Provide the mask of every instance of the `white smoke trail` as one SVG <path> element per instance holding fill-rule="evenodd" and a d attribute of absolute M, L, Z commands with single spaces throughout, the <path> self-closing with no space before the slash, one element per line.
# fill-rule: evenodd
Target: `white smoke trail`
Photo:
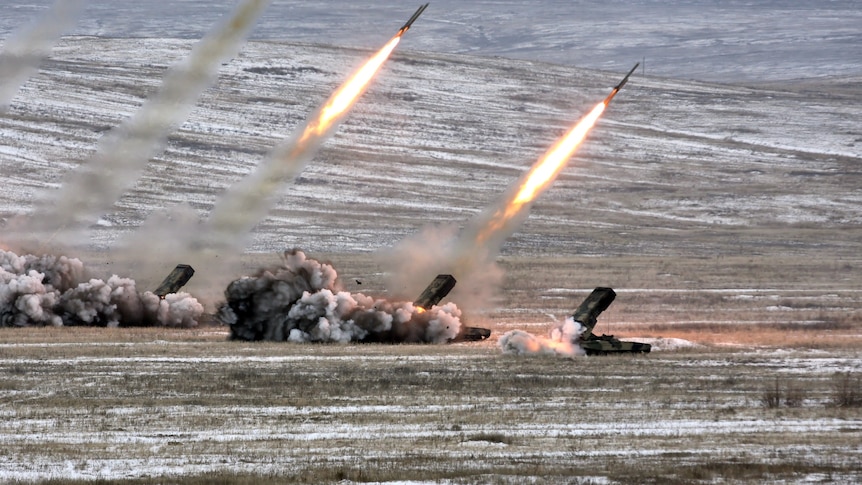
<path fill-rule="evenodd" d="M 42 61 L 50 54 L 51 49 L 61 36 L 76 23 L 84 4 L 84 0 L 57 0 L 44 15 L 10 35 L 6 40 L 3 47 L 3 51 L 0 55 L 0 113 L 6 110 L 9 104 L 20 88 L 37 70 Z"/>
<path fill-rule="evenodd" d="M 499 254 L 503 243 L 521 226 L 528 216 L 534 200 L 550 187 L 574 152 L 600 117 L 611 96 L 594 108 L 543 154 L 526 173 L 513 183 L 497 201 L 471 220 L 458 236 L 444 244 L 445 251 L 435 269 L 410 264 L 391 270 L 391 274 L 411 274 L 410 278 L 430 279 L 438 271 L 452 273 L 459 281 L 460 291 L 471 291 L 478 296 L 483 294 L 482 290 L 489 286 L 489 282 L 475 275 L 491 272 L 496 268 L 494 261 Z M 432 248 L 432 244 L 424 243 L 419 248 L 402 245 L 394 250 L 407 254 L 395 259 L 411 261 L 417 254 Z M 472 302 L 472 305 L 482 305 L 484 301 Z M 612 95 L 618 91 L 616 87 Z"/>
<path fill-rule="evenodd" d="M 274 147 L 252 173 L 231 187 L 217 202 L 207 221 L 193 231 L 180 227 L 172 237 L 170 254 L 179 262 L 189 264 L 199 270 L 199 277 L 190 285 L 207 301 L 215 301 L 214 291 L 220 291 L 231 279 L 232 272 L 254 226 L 264 219 L 275 202 L 278 190 L 300 173 L 326 140 L 332 136 L 370 85 L 374 77 L 399 43 L 401 31 L 346 79 L 317 110 L 289 137 Z M 148 266 L 156 266 L 161 262 L 164 252 L 147 251 L 135 254 L 137 258 L 146 260 Z M 138 231 L 140 239 L 150 239 L 149 234 Z"/>
<path fill-rule="evenodd" d="M 195 45 L 187 58 L 169 70 L 157 94 L 149 100 L 129 119 L 101 139 L 95 155 L 81 167 L 70 175 L 57 194 L 50 198 L 32 217 L 34 224 L 43 231 L 42 236 L 57 237 L 66 240 L 79 234 L 81 225 L 92 222 L 111 207 L 139 176 L 149 159 L 160 150 L 169 132 L 187 117 L 200 93 L 214 82 L 218 67 L 237 53 L 251 27 L 268 4 L 270 0 L 246 0 L 239 4 L 232 14 Z"/>
<path fill-rule="evenodd" d="M 187 327 L 195 326 L 203 311 L 203 306 L 187 293 L 167 294 L 164 301 L 150 291 L 138 293 L 134 280 L 113 275 L 106 281 L 94 278 L 88 279 L 82 262 L 75 258 L 48 256 L 18 255 L 9 251 L 0 250 L 0 326 L 84 325 L 97 326 L 149 326 L 153 325 Z"/>
<path fill-rule="evenodd" d="M 230 325 L 232 339 L 306 342 L 338 342 L 445 343 L 455 338 L 461 330 L 460 310 L 452 303 L 425 310 L 415 307 L 411 302 L 393 302 L 341 290 L 334 267 L 306 257 L 299 249 L 285 252 L 284 263 L 281 267 L 262 271 L 255 276 L 242 278 L 232 282 L 225 291 L 226 302 L 220 306 L 217 317 L 223 323 Z"/>
<path fill-rule="evenodd" d="M 548 338 L 539 337 L 520 330 L 509 331 L 500 337 L 498 344 L 503 353 L 519 355 L 554 355 L 570 357 L 587 355 L 578 343 L 579 338 L 585 329 L 583 325 L 569 317 L 552 329 Z"/>
<path fill-rule="evenodd" d="M 215 206 L 209 219 L 206 232 L 200 239 L 205 247 L 224 247 L 241 249 L 250 230 L 264 218 L 271 208 L 276 192 L 285 182 L 293 179 L 315 155 L 323 143 L 332 136 L 361 96 L 368 88 L 374 77 L 400 41 L 400 32 L 388 42 L 348 78 L 308 119 L 305 124 L 299 127 L 291 137 L 274 147 L 253 173 L 231 187 Z"/>

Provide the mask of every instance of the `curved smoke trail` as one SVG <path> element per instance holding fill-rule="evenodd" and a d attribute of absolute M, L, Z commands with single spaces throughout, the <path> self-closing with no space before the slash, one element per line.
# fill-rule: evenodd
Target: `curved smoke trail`
<path fill-rule="evenodd" d="M 452 303 L 424 310 L 408 302 L 393 302 L 341 290 L 334 267 L 309 258 L 301 251 L 295 249 L 284 253 L 282 266 L 260 271 L 257 275 L 234 280 L 225 291 L 225 302 L 219 308 L 216 319 L 230 326 L 232 339 L 304 342 L 336 342 L 445 343 L 455 338 L 460 330 L 460 310 Z"/>

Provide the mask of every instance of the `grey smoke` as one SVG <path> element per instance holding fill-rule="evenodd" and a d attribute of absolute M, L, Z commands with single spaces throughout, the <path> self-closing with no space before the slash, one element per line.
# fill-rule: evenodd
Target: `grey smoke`
<path fill-rule="evenodd" d="M 219 66 L 236 55 L 252 25 L 268 4 L 270 0 L 245 0 L 230 15 L 194 46 L 188 57 L 169 70 L 157 94 L 150 99 L 128 120 L 101 138 L 94 156 L 71 174 L 58 191 L 33 216 L 33 223 L 47 236 L 54 237 L 58 234 L 65 241 L 78 234 L 82 225 L 92 223 L 112 206 L 140 175 L 149 159 L 161 150 L 168 133 L 187 117 L 200 93 L 213 83 Z"/>
<path fill-rule="evenodd" d="M 510 331 L 500 337 L 498 344 L 503 353 L 519 355 L 554 355 L 568 357 L 587 355 L 578 343 L 579 339 L 585 328 L 582 324 L 569 317 L 554 326 L 549 333 L 548 338 L 535 336 L 529 333 L 519 330 Z"/>
<path fill-rule="evenodd" d="M 138 292 L 134 280 L 113 275 L 106 281 L 94 278 L 87 278 L 83 263 L 79 259 L 62 256 L 21 256 L 9 251 L 0 250 L 0 326 L 43 326 L 80 325 L 113 327 L 120 326 L 163 326 L 186 327 L 195 326 L 203 311 L 203 306 L 187 293 L 168 294 L 163 300 L 150 291 Z"/>
<path fill-rule="evenodd" d="M 83 0 L 57 0 L 42 16 L 11 34 L 5 41 L 0 58 L 0 113 L 8 108 L 9 104 L 20 88 L 37 70 L 42 61 L 49 56 L 52 48 L 62 35 L 76 23 L 84 4 Z"/>
<path fill-rule="evenodd" d="M 279 267 L 262 270 L 255 276 L 244 277 L 231 282 L 225 292 L 225 301 L 219 308 L 216 319 L 230 326 L 232 339 L 304 342 L 336 342 L 445 343 L 456 337 L 461 329 L 461 311 L 452 303 L 433 307 L 424 311 L 409 302 L 394 302 L 375 298 L 359 293 L 350 293 L 342 290 L 333 266 L 308 258 L 299 249 L 284 252 L 283 262 Z"/>
<path fill-rule="evenodd" d="M 406 297 L 419 294 L 437 274 L 452 274 L 457 279 L 458 283 L 450 295 L 451 300 L 458 301 L 461 308 L 473 311 L 481 311 L 493 303 L 493 298 L 503 282 L 504 272 L 493 260 L 494 254 L 476 252 L 474 257 L 465 260 L 461 257 L 458 230 L 455 226 L 427 226 L 414 235 L 404 239 L 394 247 L 380 252 L 377 257 L 381 264 L 388 268 L 389 278 L 386 286 L 404 292 L 398 296 Z"/>

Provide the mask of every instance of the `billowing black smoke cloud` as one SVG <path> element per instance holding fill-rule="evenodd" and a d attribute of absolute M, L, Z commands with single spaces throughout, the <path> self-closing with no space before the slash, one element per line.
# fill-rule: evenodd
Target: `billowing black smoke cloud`
<path fill-rule="evenodd" d="M 10 251 L 0 250 L 0 327 L 18 326 L 73 325 L 102 326 L 162 326 L 189 327 L 197 325 L 197 320 L 203 312 L 203 307 L 197 300 L 186 293 L 167 294 L 164 300 L 149 291 L 139 293 L 133 280 L 114 275 L 106 281 L 94 278 L 88 279 L 83 263 L 79 259 L 52 255 L 38 256 L 28 255 L 20 256 Z"/>
<path fill-rule="evenodd" d="M 410 302 L 392 302 L 341 290 L 334 267 L 308 258 L 302 251 L 295 249 L 284 252 L 282 265 L 276 268 L 261 271 L 255 276 L 241 278 L 232 282 L 225 291 L 226 301 L 219 307 L 217 319 L 230 326 L 232 339 L 306 342 L 334 342 L 445 343 L 456 337 L 461 329 L 461 311 L 452 303 L 424 310 L 415 306 Z"/>

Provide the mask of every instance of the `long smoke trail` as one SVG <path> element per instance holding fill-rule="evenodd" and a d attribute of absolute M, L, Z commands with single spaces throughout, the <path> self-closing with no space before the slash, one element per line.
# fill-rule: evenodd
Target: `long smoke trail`
<path fill-rule="evenodd" d="M 33 224 L 44 232 L 42 236 L 54 237 L 60 232 L 66 232 L 60 238 L 66 242 L 71 235 L 78 235 L 81 225 L 92 222 L 111 207 L 138 177 L 149 159 L 159 151 L 171 129 L 177 126 L 187 117 L 199 95 L 214 82 L 218 67 L 237 53 L 251 27 L 270 1 L 266 0 L 244 0 L 227 19 L 216 26 L 209 34 L 196 44 L 187 58 L 169 70 L 158 93 L 144 104 L 132 117 L 101 139 L 95 155 L 78 170 L 72 173 L 56 194 L 32 215 Z"/>
<path fill-rule="evenodd" d="M 458 236 L 444 239 L 436 228 L 423 231 L 417 236 L 404 241 L 398 246 L 390 260 L 395 267 L 390 287 L 403 288 L 415 293 L 423 281 L 429 281 L 435 273 L 452 273 L 460 281 L 454 297 L 461 301 L 462 306 L 481 306 L 488 301 L 494 288 L 502 279 L 502 272 L 494 262 L 505 240 L 513 234 L 527 218 L 533 201 L 549 187 L 563 169 L 569 159 L 602 114 L 613 95 L 618 91 L 618 86 L 609 97 L 597 105 L 546 152 L 497 202 L 490 206 L 468 223 Z"/>
<path fill-rule="evenodd" d="M 244 242 L 250 230 L 265 217 L 273 205 L 276 192 L 285 182 L 293 179 L 315 155 L 324 141 L 331 137 L 359 98 L 366 90 L 375 75 L 400 41 L 400 34 L 394 37 L 341 86 L 308 120 L 296 133 L 274 148 L 252 174 L 233 186 L 218 202 L 210 216 L 202 242 L 207 247 L 222 246 L 241 250 Z"/>
<path fill-rule="evenodd" d="M 84 4 L 84 0 L 57 0 L 45 14 L 33 22 L 15 32 L 6 39 L 0 58 L 0 113 L 6 110 L 9 104 L 20 88 L 37 70 L 42 61 L 50 54 L 50 50 L 60 37 L 76 23 Z"/>
<path fill-rule="evenodd" d="M 355 72 L 289 137 L 273 148 L 253 172 L 230 188 L 217 202 L 208 220 L 194 232 L 178 230 L 166 244 L 171 247 L 170 252 L 176 260 L 190 264 L 200 272 L 199 277 L 191 283 L 197 293 L 210 303 L 216 299 L 230 279 L 232 267 L 243 250 L 250 232 L 267 214 L 276 200 L 277 191 L 300 173 L 326 140 L 332 136 L 361 96 L 368 88 L 374 77 L 399 43 L 403 35 L 424 7 L 422 7 L 405 26 Z M 136 252 L 137 258 L 153 260 L 151 266 L 159 264 L 165 251 L 148 250 L 144 247 L 144 252 Z M 151 225 L 152 230 L 158 230 L 155 225 Z M 145 234 L 139 238 L 150 239 Z"/>
<path fill-rule="evenodd" d="M 320 108 L 316 110 L 294 134 L 273 148 L 253 172 L 228 190 L 217 202 L 208 220 L 201 224 L 197 221 L 197 215 L 183 207 L 174 207 L 170 214 L 154 213 L 124 246 L 119 255 L 123 264 L 133 268 L 139 279 L 154 280 L 157 274 L 162 274 L 176 263 L 185 263 L 195 268 L 197 277 L 187 286 L 212 309 L 223 298 L 224 290 L 239 268 L 239 259 L 251 229 L 264 218 L 274 202 L 278 189 L 296 176 L 313 157 L 321 146 L 335 131 L 370 84 L 376 74 L 399 43 L 402 36 L 428 4 L 420 8 L 393 37 L 342 84 Z M 165 255 L 170 255 L 171 261 L 165 261 Z"/>
<path fill-rule="evenodd" d="M 456 243 L 454 253 L 456 272 L 460 274 L 473 270 L 473 263 L 491 260 L 498 255 L 503 242 L 507 239 L 521 226 L 528 215 L 533 201 L 551 186 L 579 145 L 604 111 L 606 105 L 603 101 L 597 105 L 562 138 L 553 145 L 534 165 L 497 203 L 488 208 L 470 223 L 461 234 Z"/>

